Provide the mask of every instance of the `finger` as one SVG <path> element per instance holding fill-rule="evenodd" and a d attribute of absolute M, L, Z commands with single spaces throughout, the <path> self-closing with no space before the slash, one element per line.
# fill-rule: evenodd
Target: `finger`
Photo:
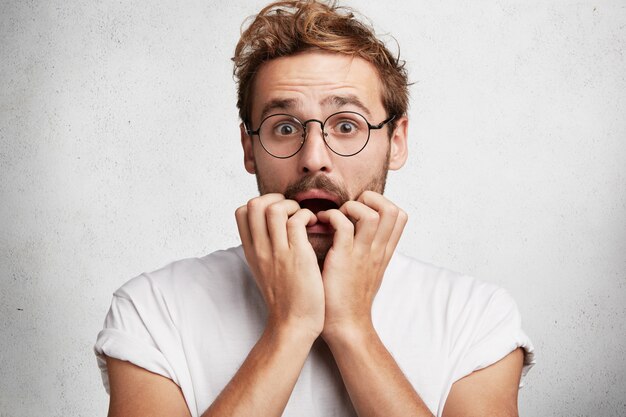
<path fill-rule="evenodd" d="M 306 229 L 307 226 L 312 226 L 317 222 L 317 218 L 313 212 L 308 209 L 300 209 L 287 220 L 286 231 L 287 229 L 287 239 L 290 247 L 300 247 L 308 245 L 310 246 Z"/>
<path fill-rule="evenodd" d="M 300 208 L 299 204 L 296 201 L 292 200 L 283 199 L 268 206 L 265 213 L 268 233 L 273 250 L 287 250 L 289 247 L 286 225 L 290 216 L 297 212 Z"/>
<path fill-rule="evenodd" d="M 392 232 L 387 243 L 385 250 L 385 265 L 388 263 L 396 248 L 402 234 L 405 226 L 408 220 L 408 216 L 406 212 L 400 209 Z"/>
<path fill-rule="evenodd" d="M 238 208 L 235 212 L 236 221 L 239 233 L 244 251 L 245 256 L 249 264 L 253 263 L 251 259 L 255 259 L 249 257 L 253 255 L 251 251 L 252 245 L 252 238 L 249 227 L 248 223 L 247 212 L 247 206 L 245 205 Z"/>
<path fill-rule="evenodd" d="M 272 194 L 267 194 L 250 200 L 247 204 L 247 218 L 251 236 L 252 244 L 257 252 L 271 248 L 270 247 L 270 240 L 266 222 L 266 215 L 265 213 L 268 206 L 273 203 L 284 200 L 284 195 L 274 193 Z"/>
<path fill-rule="evenodd" d="M 247 206 L 245 205 L 236 209 L 235 214 L 238 230 L 243 246 L 251 244 L 252 239 L 248 224 L 247 213 Z"/>
<path fill-rule="evenodd" d="M 330 209 L 332 210 L 321 211 L 316 214 L 318 221 L 330 224 L 335 231 L 333 239 L 333 247 L 339 249 L 351 251 L 354 243 L 354 225 L 339 209 Z"/>
<path fill-rule="evenodd" d="M 358 243 L 365 245 L 370 246 L 376 234 L 378 227 L 379 219 L 379 215 L 376 211 L 357 201 L 348 201 L 341 206 L 339 210 L 348 218 L 355 221 L 355 226 L 356 230 L 355 237 L 355 244 Z"/>
<path fill-rule="evenodd" d="M 372 243 L 372 247 L 384 251 L 397 223 L 400 210 L 396 205 L 380 194 L 372 191 L 366 191 L 360 195 L 357 201 L 359 201 L 376 211 L 379 215 L 378 229 Z"/>

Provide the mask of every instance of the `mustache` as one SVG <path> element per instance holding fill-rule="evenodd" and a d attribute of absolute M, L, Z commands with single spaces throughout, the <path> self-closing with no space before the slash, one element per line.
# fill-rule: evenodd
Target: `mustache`
<path fill-rule="evenodd" d="M 350 200 L 350 197 L 345 187 L 332 181 L 331 179 L 324 175 L 317 175 L 313 176 L 306 176 L 291 184 L 287 188 L 284 193 L 285 198 L 295 200 L 295 196 L 299 193 L 314 189 L 320 189 L 330 193 L 338 197 L 338 206 L 341 207 L 346 202 Z"/>

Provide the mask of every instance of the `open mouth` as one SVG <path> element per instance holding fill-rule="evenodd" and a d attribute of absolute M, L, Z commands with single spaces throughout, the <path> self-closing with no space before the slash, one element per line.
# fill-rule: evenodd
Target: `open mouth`
<path fill-rule="evenodd" d="M 311 210 L 315 214 L 319 213 L 317 212 L 333 209 L 338 209 L 338 205 L 334 201 L 326 199 L 320 198 L 312 198 L 310 199 L 305 199 L 299 202 L 300 208 L 305 208 Z"/>

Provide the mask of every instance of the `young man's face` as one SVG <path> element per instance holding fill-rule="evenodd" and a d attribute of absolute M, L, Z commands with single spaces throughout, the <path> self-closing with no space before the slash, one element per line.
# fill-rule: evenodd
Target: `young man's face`
<path fill-rule="evenodd" d="M 370 190 L 383 193 L 387 170 L 400 168 L 406 160 L 406 141 L 407 119 L 399 116 L 395 121 L 397 126 L 390 140 L 387 126 L 377 130 L 371 130 L 369 141 L 363 150 L 354 156 L 346 157 L 336 154 L 325 144 L 319 123 L 308 123 L 306 139 L 299 152 L 287 159 L 276 158 L 264 150 L 257 135 L 248 136 L 242 127 L 242 141 L 246 171 L 256 174 L 260 194 L 281 193 L 315 212 L 323 209 L 336 208 L 349 199 L 356 200 L 363 191 Z M 264 118 L 272 114 L 285 113 L 294 116 L 301 121 L 316 119 L 323 121 L 332 114 L 341 111 L 353 111 L 362 114 L 370 124 L 377 125 L 389 117 L 383 106 L 380 82 L 375 66 L 362 59 L 340 54 L 315 51 L 276 59 L 263 64 L 260 68 L 254 83 L 250 128 L 256 131 Z M 325 253 L 332 243 L 332 231 L 328 225 L 318 224 L 307 229 L 310 241 L 318 254 Z"/>

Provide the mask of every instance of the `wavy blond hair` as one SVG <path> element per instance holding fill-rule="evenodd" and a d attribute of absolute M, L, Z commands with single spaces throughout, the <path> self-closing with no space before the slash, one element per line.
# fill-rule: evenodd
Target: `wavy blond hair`
<path fill-rule="evenodd" d="M 393 115 L 397 118 L 406 114 L 408 105 L 408 83 L 405 62 L 394 56 L 377 37 L 371 25 L 357 19 L 353 10 L 346 7 L 337 6 L 336 1 L 331 3 L 313 0 L 302 0 L 298 1 L 279 1 L 270 4 L 245 22 L 252 21 L 242 32 L 234 53 L 234 76 L 238 85 L 238 99 L 237 104 L 241 121 L 250 122 L 252 88 L 255 75 L 262 64 L 275 58 L 287 56 L 308 50 L 315 49 L 344 54 L 362 58 L 374 65 L 378 72 L 382 87 L 382 99 L 383 105 L 389 116 Z"/>

